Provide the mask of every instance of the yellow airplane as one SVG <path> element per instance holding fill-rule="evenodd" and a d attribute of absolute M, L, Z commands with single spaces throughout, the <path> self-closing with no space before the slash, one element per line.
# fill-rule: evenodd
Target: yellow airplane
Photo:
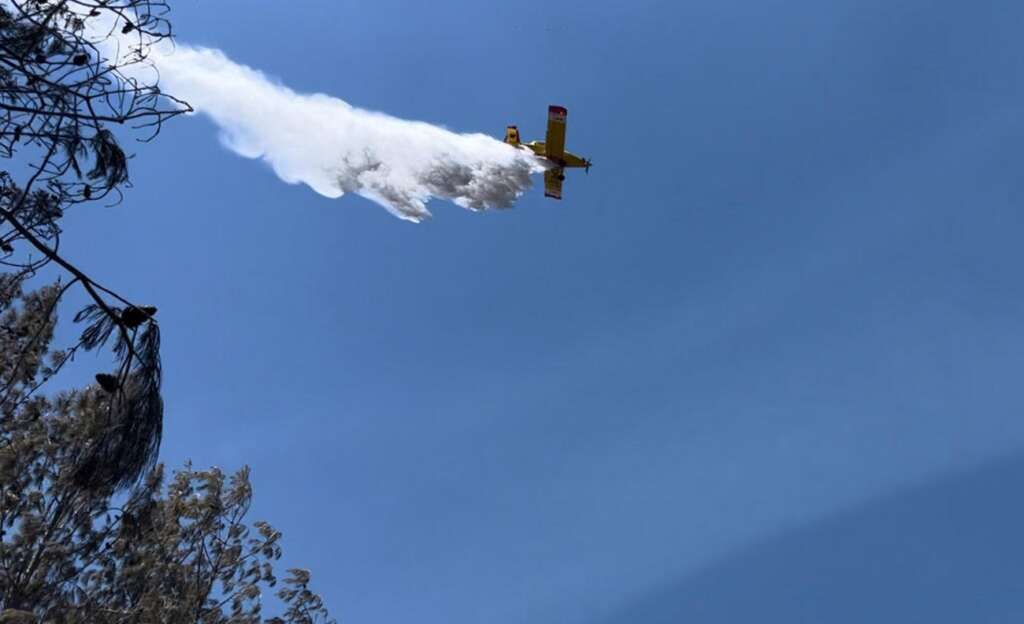
<path fill-rule="evenodd" d="M 561 106 L 549 105 L 546 136 L 544 142 L 535 141 L 521 143 L 518 128 L 513 125 L 507 126 L 504 142 L 516 146 L 524 146 L 532 150 L 536 155 L 545 159 L 556 165 L 545 171 L 545 196 L 557 199 L 562 199 L 562 183 L 565 179 L 564 168 L 584 168 L 587 172 L 592 164 L 590 160 L 565 151 L 565 140 L 567 109 Z"/>

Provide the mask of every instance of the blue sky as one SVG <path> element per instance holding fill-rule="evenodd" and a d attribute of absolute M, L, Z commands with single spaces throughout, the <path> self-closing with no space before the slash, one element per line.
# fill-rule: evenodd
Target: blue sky
<path fill-rule="evenodd" d="M 510 212 L 479 214 L 434 202 L 432 222 L 412 226 L 355 195 L 330 201 L 220 147 L 213 124 L 200 117 L 175 120 L 156 143 L 138 146 L 131 192 L 122 206 L 69 215 L 63 251 L 124 294 L 160 305 L 166 374 L 165 462 L 254 468 L 255 512 L 284 531 L 287 563 L 307 567 L 335 613 L 349 622 L 462 622 L 608 624 L 631 621 L 1007 621 L 1024 611 L 1024 539 L 1019 532 L 1024 481 L 1024 392 L 1018 378 L 1024 359 L 1020 154 L 1024 8 L 1012 2 L 910 2 L 588 1 L 301 3 L 185 2 L 173 7 L 180 40 L 215 47 L 300 91 L 328 93 L 362 107 L 498 137 L 513 122 L 529 137 L 541 135 L 548 103 L 569 108 L 568 146 L 596 162 L 589 176 L 570 174 L 560 204 L 533 190 Z"/>

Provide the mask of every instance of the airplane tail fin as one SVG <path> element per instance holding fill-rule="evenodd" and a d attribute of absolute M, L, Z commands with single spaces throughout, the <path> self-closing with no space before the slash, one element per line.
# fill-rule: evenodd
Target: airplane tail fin
<path fill-rule="evenodd" d="M 504 142 L 513 145 L 520 145 L 520 139 L 519 132 L 517 126 L 511 125 L 506 127 L 506 132 Z"/>

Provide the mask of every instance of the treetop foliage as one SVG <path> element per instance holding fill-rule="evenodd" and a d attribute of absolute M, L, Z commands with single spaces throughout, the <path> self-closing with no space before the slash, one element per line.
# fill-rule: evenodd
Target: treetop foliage
<path fill-rule="evenodd" d="M 135 304 L 99 282 L 60 254 L 60 220 L 68 210 L 86 202 L 118 200 L 128 182 L 128 156 L 120 145 L 123 138 L 153 139 L 167 119 L 191 110 L 188 105 L 161 91 L 154 72 L 140 72 L 152 45 L 172 36 L 164 0 L 6 0 L 0 4 L 0 157 L 11 160 L 11 169 L 0 172 L 0 264 L 18 279 L 35 275 L 42 268 L 53 263 L 69 277 L 55 292 L 57 301 L 72 287 L 81 287 L 93 302 L 74 318 L 86 326 L 78 343 L 67 350 L 53 366 L 58 369 L 78 352 L 110 347 L 118 365 L 97 375 L 97 385 L 113 397 L 105 406 L 107 435 L 83 450 L 77 477 L 81 485 L 94 488 L 129 487 L 141 477 L 156 459 L 162 433 L 163 404 L 161 394 L 160 336 L 155 307 Z M 0 406 L 12 401 L 8 388 L 0 390 Z M 152 81 L 139 80 L 139 75 L 152 75 Z"/>
<path fill-rule="evenodd" d="M 203 624 L 265 622 L 310 624 L 331 621 L 319 597 L 309 589 L 310 575 L 306 570 L 292 569 L 280 580 L 273 566 L 281 556 L 280 533 L 265 522 L 246 523 L 253 495 L 247 467 L 229 476 L 219 469 L 197 470 L 188 465 L 166 478 L 162 464 L 151 468 L 137 485 L 119 496 L 113 486 L 85 488 L 79 484 L 80 464 L 96 442 L 108 435 L 106 420 L 110 403 L 117 399 L 96 385 L 43 398 L 31 392 L 63 356 L 47 349 L 55 319 L 50 309 L 60 288 L 53 286 L 22 294 L 21 285 L 7 276 L 0 280 L 0 312 L 5 330 L 0 337 L 0 384 L 9 385 L 16 402 L 5 404 L 0 424 L 0 593 L 0 622 L 16 621 L 113 623 L 194 622 Z M 263 592 L 272 590 L 284 606 L 280 616 L 263 620 Z"/>
<path fill-rule="evenodd" d="M 253 494 L 247 468 L 229 475 L 218 469 L 198 470 L 189 465 L 168 475 L 156 461 L 162 432 L 160 336 L 156 307 L 132 301 L 104 285 L 60 252 L 61 220 L 68 211 L 93 201 L 118 202 L 129 180 L 125 139 L 151 140 L 167 120 L 192 109 L 159 89 L 156 72 L 142 72 L 151 45 L 172 36 L 164 0 L 1 0 L 0 5 L 0 156 L 10 165 L 0 172 L 0 624 L 29 622 L 108 623 L 315 623 L 331 621 L 305 570 L 291 568 L 280 580 L 274 566 L 281 556 L 281 534 L 266 523 L 246 521 Z M 45 384 L 80 352 L 109 349 L 114 364 L 85 388 L 46 395 Z M 73 316 L 83 329 L 77 342 L 63 349 L 52 348 L 59 304 L 70 288 L 82 288 L 90 303 Z M 31 291 L 26 287 L 48 265 L 62 275 L 56 283 Z M 264 620 L 264 594 L 271 591 L 281 606 L 281 615 Z"/>

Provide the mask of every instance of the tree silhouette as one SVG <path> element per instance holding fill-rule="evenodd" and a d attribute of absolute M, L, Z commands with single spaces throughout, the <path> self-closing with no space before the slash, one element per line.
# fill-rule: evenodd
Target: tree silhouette
<path fill-rule="evenodd" d="M 0 157 L 8 159 L 11 168 L 0 172 L 0 264 L 8 270 L 13 284 L 35 275 L 46 265 L 55 265 L 68 276 L 54 292 L 49 314 L 53 314 L 58 301 L 72 287 L 82 288 L 92 302 L 75 316 L 75 321 L 86 325 L 79 341 L 54 362 L 54 372 L 79 351 L 110 347 L 118 360 L 114 370 L 97 374 L 97 385 L 108 395 L 103 414 L 105 432 L 80 449 L 75 478 L 80 485 L 96 489 L 128 487 L 137 482 L 157 458 L 162 429 L 160 338 L 155 307 L 134 304 L 105 286 L 60 253 L 61 219 L 67 211 L 87 202 L 119 201 L 128 180 L 127 157 L 120 144 L 125 139 L 152 140 L 169 118 L 191 110 L 188 105 L 159 90 L 156 71 L 143 72 L 151 46 L 172 36 L 167 4 L 161 0 L 10 0 L 0 6 Z M 0 385 L 0 411 L 5 415 L 26 398 L 17 396 L 13 379 Z M 41 331 L 25 347 L 25 358 L 46 332 Z M 27 390 L 30 397 L 39 387 Z"/>
<path fill-rule="evenodd" d="M 45 398 L 33 390 L 65 360 L 65 353 L 48 350 L 56 320 L 51 310 L 62 288 L 51 286 L 23 295 L 23 282 L 9 275 L 0 278 L 0 382 L 10 386 L 11 402 L 5 404 L 0 426 L 0 623 L 37 622 L 148 624 L 155 622 L 314 624 L 332 622 L 319 597 L 309 589 L 310 573 L 301 569 L 289 569 L 275 593 L 281 604 L 281 615 L 263 620 L 262 593 L 279 584 L 273 565 L 281 557 L 280 533 L 264 522 L 245 522 L 253 494 L 247 468 L 229 476 L 217 469 L 198 471 L 187 465 L 165 480 L 163 466 L 156 465 L 135 485 L 118 495 L 112 483 L 83 488 L 79 482 L 83 457 L 94 457 L 93 444 L 107 435 L 107 414 L 118 397 L 95 385 Z"/>

